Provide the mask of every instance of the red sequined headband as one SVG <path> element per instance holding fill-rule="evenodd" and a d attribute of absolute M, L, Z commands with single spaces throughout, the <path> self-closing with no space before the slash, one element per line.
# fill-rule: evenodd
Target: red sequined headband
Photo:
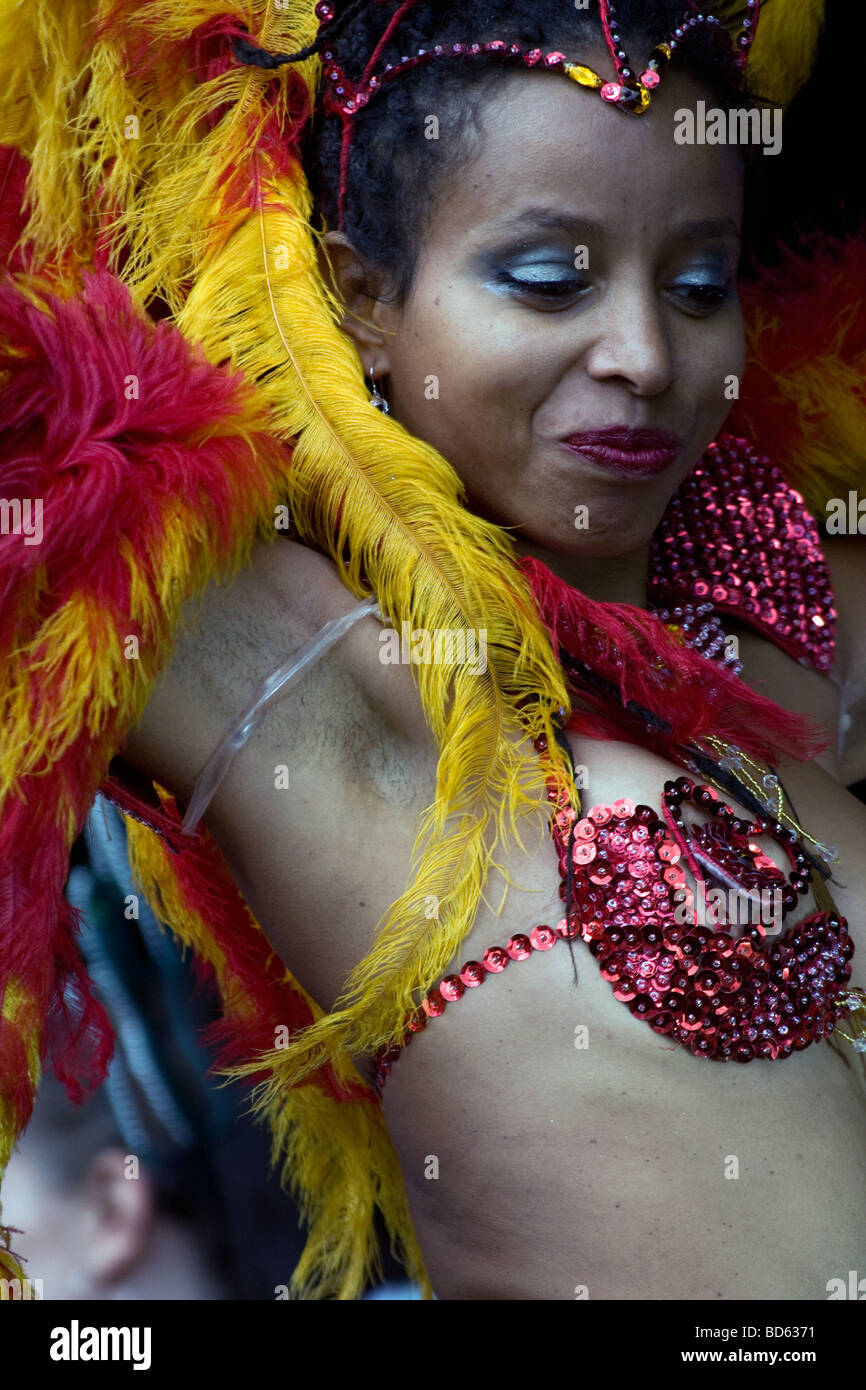
<path fill-rule="evenodd" d="M 623 46 L 613 4 L 608 0 L 599 0 L 602 32 L 616 72 L 616 80 L 606 80 L 586 65 L 570 61 L 561 51 L 544 52 L 539 48 L 524 50 L 518 45 L 499 40 L 434 45 L 374 71 L 381 53 L 404 16 L 413 8 L 417 0 L 406 0 L 396 10 L 375 47 L 358 82 L 354 84 L 339 64 L 334 46 L 321 50 L 327 86 L 323 99 L 323 109 L 343 119 L 338 206 L 338 227 L 343 228 L 352 119 L 383 87 L 400 74 L 435 59 L 457 56 L 496 55 L 528 66 L 560 70 L 580 85 L 596 91 L 603 100 L 630 114 L 641 115 L 648 109 L 654 90 L 660 82 L 660 69 L 687 34 L 700 26 L 725 38 L 731 46 L 738 66 L 745 67 L 757 28 L 761 0 L 745 0 L 747 13 L 736 41 L 719 18 L 699 10 L 694 0 L 677 28 L 653 49 L 640 76 L 634 74 Z M 295 54 L 267 54 L 243 40 L 233 39 L 234 52 L 240 61 L 274 67 L 311 55 L 309 49 Z M 314 7 L 320 30 L 335 19 L 335 6 L 322 0 Z"/>

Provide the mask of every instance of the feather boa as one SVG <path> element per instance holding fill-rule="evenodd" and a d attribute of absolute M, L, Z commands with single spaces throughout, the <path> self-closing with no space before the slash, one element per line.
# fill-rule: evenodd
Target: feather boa
<path fill-rule="evenodd" d="M 742 287 L 741 296 L 747 332 L 748 363 L 741 398 L 734 406 L 726 427 L 751 439 L 763 440 L 790 484 L 801 493 L 817 521 L 826 520 L 828 501 L 855 487 L 866 493 L 866 316 L 861 305 L 866 281 L 866 228 L 860 236 L 841 240 L 813 236 L 798 252 L 782 249 L 778 266 L 764 270 L 759 279 Z"/>
<path fill-rule="evenodd" d="M 0 1059 L 0 1167 L 29 1115 L 43 1062 L 49 1059 L 73 1096 L 103 1078 L 111 1047 L 107 1018 L 90 993 L 74 938 L 79 918 L 63 897 L 72 840 L 80 833 L 95 791 L 125 732 L 139 717 L 151 682 L 169 651 L 181 600 L 217 573 L 231 574 L 247 560 L 255 529 L 274 537 L 271 509 L 285 465 L 285 450 L 264 428 L 241 378 L 210 368 L 173 327 L 149 323 L 114 276 L 84 272 L 80 294 L 60 296 L 34 279 L 0 285 L 0 431 L 4 440 L 0 491 L 6 501 L 42 505 L 41 543 L 31 545 L 21 529 L 0 535 L 0 716 L 4 733 L 0 757 Z"/>
<path fill-rule="evenodd" d="M 786 711 L 753 690 L 726 669 L 676 640 L 657 617 L 631 605 L 595 602 L 566 583 L 535 558 L 523 558 L 519 565 L 529 579 L 538 608 L 555 650 L 563 649 L 579 657 L 618 692 L 622 708 L 613 712 L 610 699 L 582 689 L 580 694 L 590 713 L 575 709 L 566 727 L 596 738 L 629 739 L 674 759 L 678 751 L 711 733 L 766 762 L 773 763 L 782 747 L 794 758 L 807 759 L 825 747 L 809 719 Z M 656 715 L 660 725 L 652 730 L 640 715 L 626 713 L 630 703 Z"/>

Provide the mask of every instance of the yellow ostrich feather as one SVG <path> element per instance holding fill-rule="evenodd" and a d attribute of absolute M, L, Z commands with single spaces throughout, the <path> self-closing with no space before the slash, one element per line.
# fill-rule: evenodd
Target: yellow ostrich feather
<path fill-rule="evenodd" d="M 815 60 L 820 35 L 824 24 L 825 0 L 770 0 L 762 6 L 756 35 L 749 61 L 750 78 L 755 91 L 778 105 L 787 106 L 807 80 Z M 745 6 L 741 4 L 738 8 L 741 14 Z"/>
<path fill-rule="evenodd" d="M 35 1001 L 18 979 L 12 978 L 7 983 L 2 1002 L 2 1017 L 25 1041 L 28 1074 L 35 1089 L 42 1077 L 39 1051 L 40 1029 L 40 1016 Z M 2 1228 L 2 1208 L 0 1208 L 0 1301 L 10 1301 L 16 1297 L 33 1298 L 26 1272 L 11 1250 L 12 1238 Z M 0 1095 L 0 1175 L 5 1171 L 18 1136 L 10 1102 Z"/>
<path fill-rule="evenodd" d="M 825 16 L 825 0 L 762 0 L 756 35 L 749 55 L 748 70 L 751 85 L 758 94 L 781 106 L 788 106 L 809 76 L 814 63 Z M 744 17 L 748 16 L 745 0 L 722 0 L 708 9 L 724 22 L 734 37 L 739 33 Z"/>
<path fill-rule="evenodd" d="M 351 1039 L 360 1048 L 376 1047 L 394 1032 L 422 982 L 447 964 L 469 927 L 478 901 L 481 847 L 492 821 L 502 833 L 514 832 L 514 815 L 534 802 L 519 780 L 527 760 L 516 751 L 514 699 L 541 690 L 554 692 L 536 714 L 537 731 L 552 735 L 548 710 L 567 699 L 562 678 L 518 575 L 509 594 L 502 577 L 513 567 L 513 548 L 500 531 L 465 511 L 458 475 L 435 450 L 368 407 L 357 352 L 333 324 L 327 297 L 316 276 L 297 269 L 312 264 L 315 248 L 303 206 L 297 213 L 266 212 L 242 226 L 202 272 L 177 321 L 182 330 L 200 341 L 212 360 L 230 359 L 257 380 L 266 372 L 275 431 L 298 439 L 286 483 L 293 520 L 301 538 L 331 553 L 347 587 L 360 596 L 368 580 L 395 627 L 405 618 L 416 628 L 487 629 L 488 670 L 480 675 L 431 663 L 418 667 L 419 692 L 430 724 L 442 748 L 436 805 L 422 831 L 437 842 L 421 861 L 417 882 L 395 910 L 390 927 L 350 982 L 360 990 L 355 1020 L 386 996 L 389 1010 Z M 310 1045 L 331 1035 L 344 1046 L 349 1013 L 338 1008 L 310 1039 Z M 445 918 L 434 924 L 424 914 L 424 900 L 434 893 L 444 904 Z M 470 816 L 477 795 L 475 824 L 446 832 L 448 818 Z M 543 777 L 532 758 L 538 801 L 543 795 Z M 272 196 L 284 208 L 291 193 L 281 186 Z M 291 1047 L 279 1058 L 283 1069 L 293 1055 Z"/>

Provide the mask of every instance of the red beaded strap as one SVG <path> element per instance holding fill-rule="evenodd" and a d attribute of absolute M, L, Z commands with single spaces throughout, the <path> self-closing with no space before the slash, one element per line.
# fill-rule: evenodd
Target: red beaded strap
<path fill-rule="evenodd" d="M 555 929 L 546 924 L 536 925 L 528 934 L 518 933 L 510 937 L 505 947 L 496 945 L 486 949 L 480 961 L 471 960 L 462 966 L 457 974 L 447 975 L 429 990 L 420 1008 L 409 1016 L 401 1043 L 380 1050 L 376 1057 L 377 1067 L 374 1083 L 380 1096 L 392 1064 L 411 1041 L 413 1034 L 423 1031 L 429 1018 L 439 1017 L 444 1012 L 448 1002 L 457 1002 L 466 991 L 482 984 L 489 974 L 501 974 L 510 962 L 526 960 L 535 952 L 550 950 L 560 938 L 577 936 L 579 927 L 563 918 Z M 572 817 L 566 794 L 558 791 L 555 778 L 547 781 L 547 798 L 559 807 L 551 823 L 551 833 L 563 828 L 558 818 L 564 813 Z M 534 741 L 535 750 L 543 757 L 548 749 L 547 737 L 543 735 Z M 564 881 L 560 888 L 560 896 L 564 898 L 566 891 Z"/>
<path fill-rule="evenodd" d="M 375 1086 L 380 1095 L 393 1063 L 411 1040 L 413 1034 L 422 1031 L 426 1027 L 428 1019 L 440 1016 L 445 1010 L 447 1004 L 457 1002 L 466 991 L 482 984 L 489 974 L 500 974 L 511 961 L 527 960 L 534 952 L 550 950 L 562 936 L 576 936 L 579 928 L 571 926 L 563 919 L 555 929 L 543 924 L 536 926 L 527 934 L 519 933 L 510 937 L 505 947 L 491 946 L 483 953 L 481 961 L 471 960 L 461 967 L 458 973 L 446 975 L 437 985 L 430 989 L 419 1010 L 411 1016 L 402 1043 L 385 1049 L 378 1054 Z"/>

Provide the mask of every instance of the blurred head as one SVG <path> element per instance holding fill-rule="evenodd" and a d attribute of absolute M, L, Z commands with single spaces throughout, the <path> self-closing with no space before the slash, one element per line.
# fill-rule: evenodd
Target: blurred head
<path fill-rule="evenodd" d="M 342 327 L 354 340 L 366 370 L 382 383 L 395 419 L 439 450 L 459 472 L 473 510 L 511 528 L 533 545 L 588 559 L 627 555 L 647 544 L 673 492 L 720 429 L 731 406 L 725 383 L 742 372 L 745 345 L 737 295 L 744 199 L 744 150 L 738 146 L 675 143 L 675 113 L 685 107 L 749 105 L 725 50 L 702 35 L 692 47 L 677 51 L 645 116 L 628 116 L 556 72 L 509 68 L 494 59 L 468 58 L 419 68 L 385 88 L 355 120 L 344 229 L 322 238 L 336 289 L 346 309 Z M 396 57 L 434 41 L 494 38 L 557 49 L 607 75 L 611 59 L 598 43 L 598 15 L 559 4 L 504 5 L 416 7 L 395 34 Z M 636 477 L 562 445 L 569 436 L 616 428 L 661 431 L 668 439 L 661 471 Z M 681 17 L 682 5 L 617 5 L 617 14 L 636 67 Z M 324 226 L 335 226 L 336 122 L 322 121 L 308 159 Z M 380 13 L 375 33 L 336 41 L 345 67 L 356 77 L 385 23 Z M 424 138 L 430 114 L 438 119 L 438 139 Z"/>
<path fill-rule="evenodd" d="M 21 1232 L 12 1236 L 12 1249 L 25 1259 L 24 1273 L 32 1281 L 41 1280 L 41 1295 L 45 1300 L 158 1299 L 206 1300 L 231 1296 L 215 1265 L 194 1195 L 171 1179 L 169 1172 L 137 1163 L 124 1148 L 103 1092 L 94 1093 L 80 1106 L 73 1106 L 53 1076 L 42 1081 L 31 1122 L 9 1165 L 3 1183 L 3 1221 Z"/>

